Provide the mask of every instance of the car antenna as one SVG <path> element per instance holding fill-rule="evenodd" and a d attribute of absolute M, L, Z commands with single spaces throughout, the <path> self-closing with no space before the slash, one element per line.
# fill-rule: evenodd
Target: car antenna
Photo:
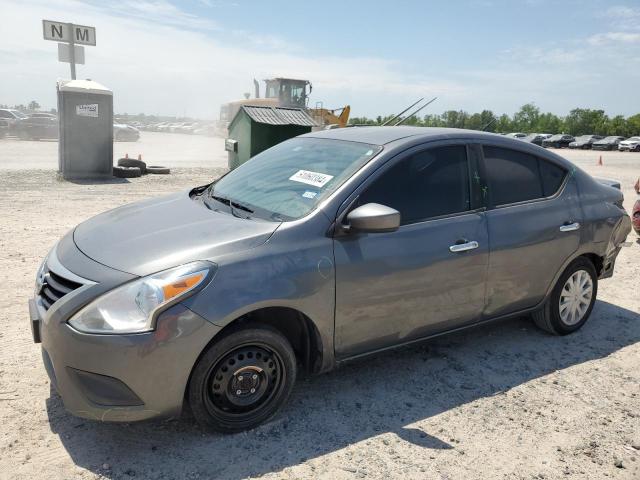
<path fill-rule="evenodd" d="M 424 100 L 424 96 L 401 112 L 394 116 L 390 119 L 381 124 L 381 126 L 385 126 L 399 118 L 399 117 L 407 111 L 412 108 L 423 100 Z"/>
<path fill-rule="evenodd" d="M 392 126 L 396 126 L 400 125 L 407 120 L 415 115 L 427 106 L 434 102 L 437 98 L 437 96 L 430 100 L 430 101 L 423 105 L 412 113 L 399 121 Z"/>
<path fill-rule="evenodd" d="M 485 130 L 491 126 L 491 125 L 497 121 L 497 118 L 494 117 L 481 128 L 481 131 L 487 131 Z"/>

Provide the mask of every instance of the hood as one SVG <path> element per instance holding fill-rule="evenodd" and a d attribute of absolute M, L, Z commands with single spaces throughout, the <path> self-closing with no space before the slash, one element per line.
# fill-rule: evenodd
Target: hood
<path fill-rule="evenodd" d="M 210 210 L 200 202 L 192 200 L 187 191 L 166 197 L 151 199 L 117 208 L 94 217 L 77 226 L 74 232 L 75 245 L 88 257 L 106 266 L 131 274 L 142 276 L 196 260 L 214 260 L 217 256 L 253 248 L 264 243 L 278 227 L 280 223 L 254 219 L 249 220 Z"/>

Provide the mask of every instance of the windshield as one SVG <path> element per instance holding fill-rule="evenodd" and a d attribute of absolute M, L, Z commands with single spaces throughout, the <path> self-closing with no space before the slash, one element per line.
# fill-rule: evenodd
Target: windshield
<path fill-rule="evenodd" d="M 562 134 L 556 134 L 549 138 L 549 140 L 559 140 L 563 138 L 565 136 Z"/>
<path fill-rule="evenodd" d="M 250 210 L 258 216 L 277 221 L 293 220 L 305 216 L 380 151 L 381 147 L 362 143 L 314 138 L 294 138 L 273 147 L 259 154 L 226 175 L 211 186 L 209 196 L 218 200 L 223 200 Z"/>
<path fill-rule="evenodd" d="M 636 136 L 632 137 L 631 137 L 626 140 L 628 141 L 640 141 L 640 137 Z"/>

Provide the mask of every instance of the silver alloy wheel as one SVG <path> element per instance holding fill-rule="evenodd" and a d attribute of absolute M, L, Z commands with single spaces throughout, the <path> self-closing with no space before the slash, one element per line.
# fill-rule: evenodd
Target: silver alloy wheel
<path fill-rule="evenodd" d="M 593 290 L 593 281 L 590 274 L 584 270 L 578 270 L 571 275 L 567 280 L 560 294 L 559 307 L 559 311 L 560 317 L 563 323 L 569 326 L 575 325 L 581 321 L 589 308 L 592 300 Z"/>

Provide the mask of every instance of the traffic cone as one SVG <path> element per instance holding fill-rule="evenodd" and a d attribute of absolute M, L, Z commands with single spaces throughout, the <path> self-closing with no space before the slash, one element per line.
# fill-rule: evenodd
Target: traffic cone
<path fill-rule="evenodd" d="M 602 155 L 600 155 L 599 158 L 597 165 L 598 166 L 603 166 Z"/>

